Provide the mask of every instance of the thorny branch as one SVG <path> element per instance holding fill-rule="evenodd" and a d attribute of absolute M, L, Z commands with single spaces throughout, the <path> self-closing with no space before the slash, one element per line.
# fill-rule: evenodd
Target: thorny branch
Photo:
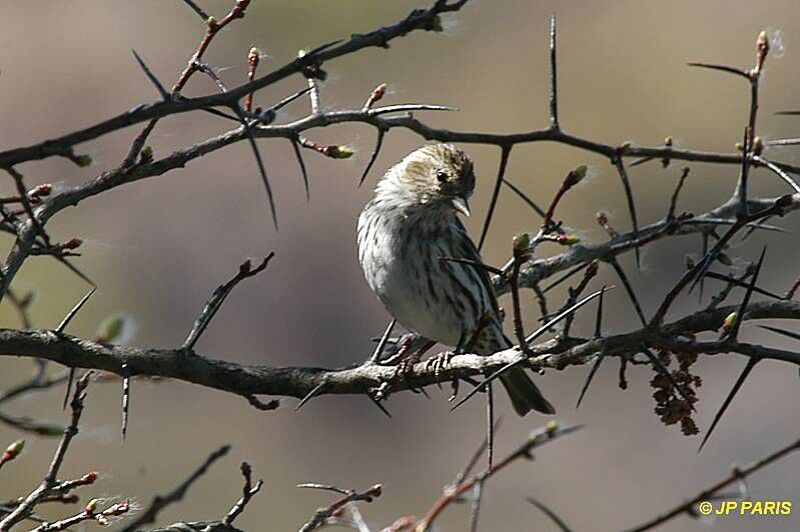
<path fill-rule="evenodd" d="M 71 411 L 71 422 L 64 432 L 48 470 L 40 485 L 19 503 L 13 511 L 0 520 L 0 531 L 7 532 L 17 523 L 26 518 L 32 513 L 36 505 L 44 499 L 54 493 L 70 491 L 59 487 L 57 477 L 67 451 L 72 440 L 78 433 L 78 426 L 84 406 L 85 390 L 88 385 L 92 372 L 88 371 L 76 384 L 75 391 L 70 403 Z"/>
<path fill-rule="evenodd" d="M 344 496 L 327 506 L 317 509 L 312 517 L 300 528 L 300 532 L 310 532 L 329 524 L 335 524 L 335 520 L 338 519 L 344 509 L 352 503 L 361 501 L 366 502 L 371 502 L 382 494 L 382 486 L 378 484 L 373 485 L 361 492 L 353 490 L 347 490 L 333 486 L 324 485 L 315 483 L 298 484 L 298 488 L 322 489 L 320 490 L 333 491 L 341 494 Z"/>
<path fill-rule="evenodd" d="M 386 46 L 388 41 L 418 29 L 438 31 L 440 14 L 459 10 L 466 2 L 437 1 L 429 9 L 417 10 L 394 25 L 311 50 L 270 73 L 256 78 L 253 57 L 249 60 L 251 82 L 201 98 L 183 98 L 177 94 L 193 72 L 208 68 L 199 60 L 221 26 L 241 17 L 249 2 L 238 0 L 221 23 L 209 18 L 207 32 L 173 88 L 173 94 L 161 102 L 140 106 L 122 115 L 44 143 L 0 152 L 0 166 L 13 171 L 14 164 L 56 155 L 73 157 L 72 146 L 134 123 L 162 118 L 176 113 L 229 107 L 235 109 L 243 126 L 157 160 L 147 151 L 136 164 L 123 164 L 82 185 L 56 194 L 28 213 L 28 221 L 18 221 L 17 242 L 2 267 L 1 292 L 6 293 L 18 269 L 33 251 L 46 223 L 65 208 L 122 185 L 163 174 L 194 159 L 235 142 L 257 138 L 288 138 L 296 149 L 298 143 L 337 158 L 350 152 L 339 146 L 321 147 L 299 135 L 307 130 L 350 122 L 361 122 L 377 128 L 380 139 L 393 128 L 408 128 L 426 139 L 495 145 L 501 148 L 501 162 L 491 205 L 495 205 L 512 147 L 525 142 L 553 141 L 606 156 L 626 185 L 633 224 L 631 233 L 614 233 L 608 242 L 585 245 L 564 232 L 554 218 L 558 202 L 585 173 L 584 167 L 570 173 L 554 197 L 524 262 L 514 261 L 514 284 L 538 290 L 541 308 L 548 308 L 539 282 L 563 270 L 577 271 L 596 260 L 611 265 L 618 273 L 644 323 L 644 312 L 615 257 L 666 237 L 696 233 L 706 237 L 721 226 L 729 229 L 698 266 L 685 274 L 642 330 L 622 335 L 583 340 L 568 335 L 525 349 L 528 366 L 563 367 L 564 353 L 580 351 L 584 362 L 601 352 L 624 357 L 636 355 L 639 345 L 655 341 L 676 343 L 653 329 L 660 325 L 676 296 L 684 287 L 703 278 L 710 264 L 734 234 L 744 228 L 773 229 L 762 222 L 769 217 L 781 215 L 800 207 L 800 194 L 772 199 L 747 197 L 746 177 L 751 168 L 765 167 L 792 185 L 797 168 L 765 159 L 753 134 L 758 103 L 758 75 L 767 55 L 760 35 L 757 68 L 746 76 L 753 87 L 748 128 L 741 154 L 719 154 L 675 149 L 670 141 L 653 148 L 606 144 L 565 133 L 558 122 L 557 105 L 555 19 L 551 20 L 550 45 L 551 75 L 550 124 L 544 129 L 508 134 L 490 134 L 452 131 L 430 127 L 411 115 L 411 111 L 449 109 L 425 104 L 374 106 L 386 89 L 376 87 L 361 110 L 314 112 L 288 124 L 273 124 L 274 114 L 262 112 L 247 116 L 237 101 L 295 73 L 307 78 L 311 71 L 321 73 L 323 63 L 370 46 Z M 54 339 L 45 330 L 26 333 L 10 330 L 0 333 L 0 350 L 5 354 L 41 353 L 40 357 L 84 367 L 100 367 L 127 376 L 155 374 L 188 380 L 243 395 L 256 405 L 255 392 L 302 397 L 309 393 L 370 393 L 390 380 L 380 367 L 358 367 L 336 372 L 313 368 L 257 368 L 257 377 L 238 382 L 226 376 L 239 368 L 198 356 L 195 364 L 185 362 L 186 354 L 175 350 L 108 348 L 66 337 Z M 627 157 L 656 158 L 666 165 L 673 160 L 698 161 L 735 164 L 742 168 L 739 182 L 731 199 L 705 214 L 675 216 L 677 188 L 665 219 L 639 228 L 622 159 Z M 491 357 L 450 372 L 452 378 L 466 378 L 496 367 Z M 189 351 L 215 312 L 214 297 L 183 345 Z M 570 246 L 568 251 L 545 258 L 535 257 L 536 244 L 550 240 Z M 495 287 L 499 295 L 510 289 L 508 275 L 495 276 Z M 693 351 L 719 352 L 719 346 L 693 343 Z M 495 358 L 522 361 L 517 353 L 508 351 Z M 794 358 L 765 349 L 762 358 Z M 141 60 L 141 65 L 156 86 L 159 82 Z M 301 91 L 272 107 L 278 108 L 306 91 Z M 17 182 L 21 199 L 26 193 L 20 175 Z M 621 336 L 631 340 L 623 346 L 615 343 Z M 423 371 L 418 382 L 425 386 L 428 374 Z M 409 388 L 392 382 L 393 392 Z M 483 238 L 491 218 L 491 207 L 482 234 Z M 115 355 L 99 360 L 97 352 Z M 739 352 L 752 351 L 737 342 Z"/>
<path fill-rule="evenodd" d="M 713 499 L 715 495 L 728 486 L 741 481 L 761 469 L 800 449 L 800 439 L 744 467 L 733 467 L 730 475 L 689 499 L 684 501 L 668 511 L 646 522 L 628 530 L 625 532 L 641 532 L 655 528 L 676 517 L 686 513 L 696 517 L 694 508 L 697 503 Z"/>
<path fill-rule="evenodd" d="M 0 356 L 21 356 L 116 373 L 126 380 L 139 374 L 183 380 L 246 397 L 251 404 L 265 410 L 277 408 L 277 402 L 261 403 L 256 394 L 307 398 L 328 394 L 382 394 L 422 388 L 446 379 L 484 386 L 473 379 L 519 364 L 542 371 L 595 362 L 590 378 L 604 356 L 620 357 L 622 376 L 627 363 L 651 364 L 665 374 L 663 392 L 673 399 L 685 394 L 675 375 L 651 351 L 684 357 L 682 371 L 686 369 L 686 357 L 734 353 L 749 359 L 746 367 L 714 421 L 712 428 L 757 362 L 770 359 L 800 365 L 800 353 L 748 343 L 739 338 L 743 321 L 770 319 L 800 319 L 800 303 L 791 301 L 800 281 L 779 297 L 780 290 L 756 286 L 761 260 L 749 280 L 709 271 L 740 231 L 781 230 L 766 222 L 800 208 L 800 188 L 795 179 L 800 167 L 764 157 L 764 146 L 799 144 L 798 139 L 761 140 L 756 134 L 761 73 L 771 46 L 765 32 L 757 37 L 755 66 L 749 70 L 700 62 L 689 65 L 734 75 L 750 84 L 750 104 L 739 152 L 723 153 L 674 148 L 671 137 L 658 147 L 606 143 L 565 132 L 559 121 L 555 16 L 551 19 L 549 36 L 550 66 L 549 121 L 545 128 L 504 134 L 438 129 L 415 117 L 412 112 L 454 110 L 446 106 L 414 103 L 374 106 L 385 94 L 385 84 L 374 89 L 361 109 L 322 111 L 319 102 L 324 64 L 369 47 L 389 48 L 389 42 L 417 30 L 441 32 L 441 15 L 460 10 L 468 0 L 436 0 L 428 9 L 416 9 L 397 23 L 313 49 L 258 77 L 258 50 L 248 53 L 248 81 L 229 89 L 202 57 L 221 29 L 244 16 L 250 0 L 236 0 L 227 15 L 218 21 L 191 0 L 183 1 L 206 22 L 205 34 L 169 92 L 136 52 L 134 57 L 161 98 L 89 126 L 33 145 L 0 151 L 0 167 L 12 177 L 18 195 L 0 199 L 0 229 L 16 238 L 0 269 L 0 295 L 17 308 L 25 329 L 0 329 Z M 91 284 L 88 278 L 67 260 L 80 244 L 79 238 L 53 244 L 46 230 L 47 223 L 64 209 L 120 186 L 167 173 L 205 155 L 241 141 L 251 143 L 278 227 L 270 185 L 255 139 L 284 138 L 291 142 L 308 194 L 308 178 L 300 147 L 334 158 L 347 158 L 353 151 L 342 145 L 322 146 L 302 135 L 312 130 L 347 123 L 361 123 L 376 128 L 377 141 L 361 180 L 366 178 L 391 129 L 406 129 L 427 140 L 490 145 L 500 148 L 500 161 L 488 213 L 482 225 L 480 244 L 485 242 L 503 182 L 543 217 L 542 227 L 525 248 L 515 246 L 514 260 L 504 269 L 489 268 L 498 295 L 512 291 L 515 331 L 519 345 L 487 357 L 457 353 L 445 367 L 419 363 L 399 378 L 395 368 L 376 363 L 389 340 L 390 326 L 371 360 L 347 369 L 239 365 L 193 353 L 196 342 L 234 285 L 264 269 L 271 255 L 253 270 L 246 262 L 237 276 L 214 292 L 183 345 L 175 349 L 135 348 L 85 340 L 58 331 L 31 329 L 26 299 L 17 297 L 10 286 L 28 257 L 49 254 Z M 512 151 L 519 144 L 553 141 L 605 157 L 622 180 L 633 230 L 626 233 L 608 229 L 609 241 L 587 245 L 565 232 L 556 216 L 559 202 L 586 170 L 571 172 L 545 212 L 504 177 Z M 676 214 L 679 194 L 689 170 L 684 169 L 663 219 L 640 227 L 627 167 L 657 160 L 667 169 L 672 160 L 736 165 L 740 173 L 730 199 L 704 214 Z M 648 320 L 617 258 L 632 250 L 639 264 L 640 248 L 662 239 L 696 233 L 704 239 L 703 258 L 689 267 Z M 58 155 L 80 166 L 91 165 L 90 157 L 75 153 L 75 146 L 139 123 L 146 123 L 121 164 L 80 185 L 52 195 L 49 183 L 29 188 L 16 165 Z M 571 335 L 572 312 L 563 313 L 587 286 L 600 264 L 607 264 L 618 274 L 642 322 L 641 328 L 622 334 L 603 334 L 601 305 L 593 338 Z M 158 159 L 146 142 L 159 119 L 200 110 L 235 121 L 236 128 Z M 76 435 L 89 373 L 79 381 L 71 402 L 72 418 L 42 484 L 6 514 L 0 523 L 0 532 L 31 516 L 37 503 L 65 494 L 84 480 L 58 481 L 56 477 L 70 441 Z M 526 337 L 522 327 L 519 287 L 534 289 L 547 322 L 547 290 L 584 270 L 584 279 L 568 290 L 569 299 L 560 307 L 567 323 L 554 338 L 530 345 L 549 325 Z M 527 456 L 541 435 L 567 432 L 551 427 L 480 474 L 457 484 L 416 525 L 416 530 L 426 530 L 444 508 L 468 490 L 476 490 L 472 524 L 475 528 L 484 480 L 517 458 Z M 678 296 L 707 278 L 725 281 L 728 285 L 708 307 L 668 323 L 669 312 Z M 730 476 L 696 497 L 635 530 L 645 530 L 691 510 L 695 502 L 799 448 L 797 442 Z M 263 483 L 251 483 L 249 464 L 242 464 L 243 496 L 220 522 L 175 524 L 193 530 L 234 531 L 232 523 Z M 253 94 L 297 74 L 309 87 L 265 108 L 253 108 Z M 153 521 L 161 507 L 181 499 L 190 485 L 227 449 L 223 447 L 172 493 L 154 500 L 150 508 L 125 531 Z M 380 484 L 361 492 L 339 490 L 344 497 L 316 513 L 303 529 L 309 531 L 329 521 L 352 502 L 380 495 Z M 752 197 L 748 181 L 758 169 L 769 171 L 788 185 L 791 193 L 774 198 Z M 127 502 L 98 511 L 91 503 L 82 512 L 60 521 L 42 524 L 37 530 L 62 530 L 79 521 L 104 519 L 128 512 Z M 66 377 L 46 378 L 42 363 L 35 378 L 2 394 L 0 402 L 63 382 Z M 191 76 L 197 71 L 210 75 L 221 91 L 192 99 L 181 94 Z M 311 96 L 311 113 L 297 120 L 275 124 L 277 110 L 307 93 Z M 547 257 L 536 256 L 537 245 L 552 241 L 569 247 L 566 251 Z M 740 305 L 718 306 L 735 286 L 747 289 Z M 27 420 L 0 414 L 0 420 L 26 430 L 45 430 Z M 719 340 L 698 339 L 698 333 L 722 330 Z M 794 332 L 767 326 L 767 330 L 797 339 Z M 542 290 L 540 283 L 562 272 L 563 276 Z M 408 520 L 387 530 L 403 530 L 416 524 Z M 771 301 L 751 302 L 753 294 L 771 297 Z"/>
<path fill-rule="evenodd" d="M 57 336 L 52 331 L 40 330 L 22 331 L 0 328 L 0 356 L 15 356 L 39 357 L 68 366 L 93 368 L 120 374 L 125 363 L 131 376 L 144 375 L 177 379 L 240 395 L 269 395 L 302 398 L 323 382 L 316 395 L 341 394 L 365 394 L 389 381 L 394 392 L 433 385 L 442 381 L 478 376 L 511 363 L 524 361 L 541 368 L 562 369 L 570 365 L 590 363 L 603 348 L 616 357 L 639 353 L 641 343 L 678 352 L 711 355 L 733 353 L 787 362 L 800 365 L 800 353 L 737 341 L 692 341 L 699 332 L 720 330 L 727 315 L 739 308 L 738 304 L 702 311 L 664 325 L 658 329 L 643 328 L 628 333 L 585 339 L 549 340 L 529 346 L 536 357 L 528 360 L 520 350 L 514 348 L 486 357 L 469 354 L 454 356 L 447 367 L 436 369 L 421 361 L 413 367 L 413 375 L 398 378 L 394 367 L 369 363 L 345 369 L 330 369 L 303 367 L 248 366 L 225 361 L 229 357 L 209 358 L 199 354 L 188 354 L 180 349 L 149 349 L 101 344 L 68 335 Z M 800 319 L 800 303 L 792 301 L 752 302 L 742 320 L 777 319 Z"/>
<path fill-rule="evenodd" d="M 158 514 L 161 510 L 170 505 L 183 500 L 192 484 L 205 475 L 211 466 L 218 460 L 229 453 L 230 447 L 226 445 L 218 449 L 211 454 L 200 467 L 196 470 L 179 485 L 175 489 L 164 495 L 156 495 L 148 507 L 133 520 L 126 525 L 120 532 L 134 532 L 141 529 L 142 526 L 156 522 Z"/>
<path fill-rule="evenodd" d="M 513 451 L 482 472 L 461 482 L 455 486 L 449 488 L 443 494 L 423 517 L 416 524 L 413 529 L 416 532 L 428 532 L 434 522 L 443 511 L 452 503 L 470 490 L 477 486 L 482 486 L 488 479 L 514 462 L 521 459 L 531 459 L 533 450 L 562 436 L 577 430 L 581 427 L 559 427 L 557 423 L 550 423 L 543 429 L 533 431 L 524 442 Z"/>

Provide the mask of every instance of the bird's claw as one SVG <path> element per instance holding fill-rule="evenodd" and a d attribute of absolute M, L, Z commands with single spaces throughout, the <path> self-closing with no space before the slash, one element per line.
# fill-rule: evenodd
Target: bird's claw
<path fill-rule="evenodd" d="M 433 370 L 437 383 L 439 383 L 439 377 L 441 372 L 446 369 L 455 354 L 453 351 L 444 351 L 433 356 L 426 361 L 426 370 Z"/>
<path fill-rule="evenodd" d="M 401 377 L 405 379 L 412 377 L 414 373 L 413 369 L 415 364 L 419 362 L 421 357 L 420 353 L 416 352 L 406 356 L 405 356 L 397 363 L 393 377 L 397 378 Z"/>

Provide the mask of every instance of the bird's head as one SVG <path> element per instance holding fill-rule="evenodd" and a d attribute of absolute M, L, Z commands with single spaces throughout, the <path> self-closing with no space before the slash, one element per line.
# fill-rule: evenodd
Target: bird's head
<path fill-rule="evenodd" d="M 472 160 L 463 152 L 450 144 L 434 144 L 424 146 L 410 153 L 388 173 L 386 177 L 395 193 L 400 192 L 405 196 L 405 200 L 419 206 L 442 211 L 459 212 L 469 216 L 468 198 L 473 194 L 475 179 Z"/>

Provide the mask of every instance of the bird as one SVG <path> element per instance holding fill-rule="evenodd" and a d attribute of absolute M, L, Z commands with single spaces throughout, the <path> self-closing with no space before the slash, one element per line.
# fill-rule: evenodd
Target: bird
<path fill-rule="evenodd" d="M 474 191 L 475 177 L 473 162 L 467 154 L 451 144 L 429 144 L 416 149 L 387 171 L 377 184 L 373 196 L 359 216 L 357 227 L 358 258 L 368 285 L 392 316 L 407 330 L 444 345 L 462 349 L 468 345 L 475 354 L 488 355 L 513 346 L 503 333 L 501 313 L 486 269 L 479 253 L 458 215 L 469 216 L 468 200 Z M 502 375 L 501 380 L 517 413 L 522 417 L 532 410 L 553 415 L 555 411 L 523 368 L 514 368 Z M 442 258 L 464 260 L 459 262 Z"/>

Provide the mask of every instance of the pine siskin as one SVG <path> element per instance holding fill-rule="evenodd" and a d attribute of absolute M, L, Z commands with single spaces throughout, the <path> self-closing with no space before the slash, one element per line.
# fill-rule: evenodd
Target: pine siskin
<path fill-rule="evenodd" d="M 468 346 L 476 353 L 486 355 L 511 347 L 511 343 L 503 334 L 500 313 L 487 273 L 482 269 L 470 265 L 441 259 L 446 256 L 482 263 L 479 253 L 456 214 L 469 215 L 467 200 L 476 186 L 472 162 L 466 154 L 449 144 L 426 145 L 411 153 L 387 172 L 377 185 L 374 196 L 361 213 L 358 224 L 359 259 L 368 284 L 392 315 L 408 330 L 449 346 Z M 501 377 L 516 412 L 521 416 L 532 410 L 552 415 L 554 410 L 522 368 L 515 368 Z"/>

